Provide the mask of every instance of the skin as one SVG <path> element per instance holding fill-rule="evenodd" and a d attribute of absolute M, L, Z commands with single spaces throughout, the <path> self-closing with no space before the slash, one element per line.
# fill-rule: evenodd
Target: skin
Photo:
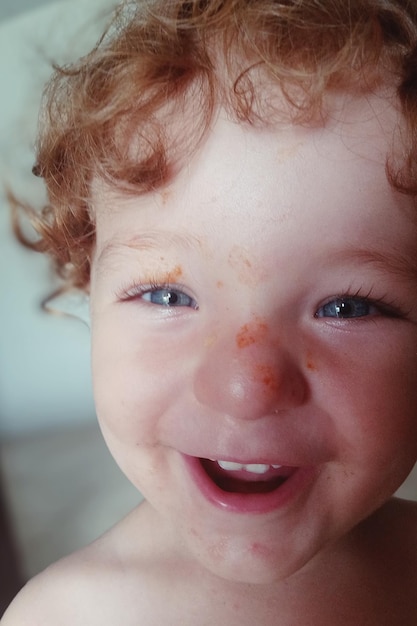
<path fill-rule="evenodd" d="M 107 444 L 123 471 L 145 496 L 146 502 L 94 545 L 55 566 L 29 585 L 16 605 L 25 606 L 32 598 L 31 624 L 69 623 L 136 624 L 139 614 L 147 624 L 252 624 L 284 626 L 299 624 L 415 624 L 417 616 L 415 605 L 417 538 L 415 505 L 390 498 L 411 470 L 417 457 L 417 287 L 416 228 L 410 199 L 395 192 L 387 181 L 384 166 L 397 116 L 394 106 L 378 96 L 357 100 L 339 96 L 326 123 L 313 128 L 280 124 L 265 128 L 247 127 L 230 121 L 222 110 L 204 144 L 167 188 L 141 197 L 126 197 L 96 180 L 93 199 L 97 222 L 97 240 L 91 278 L 92 354 L 94 389 L 99 420 Z M 248 462 L 265 462 L 309 468 L 308 477 L 289 504 L 264 514 L 237 513 L 217 508 L 203 497 L 184 466 L 183 455 Z M 181 298 L 179 307 L 162 304 L 171 293 Z M 350 317 L 335 316 L 340 303 L 355 313 Z M 7 624 L 27 623 L 13 617 L 22 609 L 12 607 Z M 44 601 L 48 584 L 54 586 L 56 600 Z"/>

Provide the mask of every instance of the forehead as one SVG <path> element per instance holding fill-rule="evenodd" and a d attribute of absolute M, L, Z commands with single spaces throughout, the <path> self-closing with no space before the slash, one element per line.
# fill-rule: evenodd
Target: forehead
<path fill-rule="evenodd" d="M 253 239 L 254 235 L 278 220 L 292 222 L 301 230 L 304 222 L 309 229 L 313 220 L 337 220 L 340 227 L 354 218 L 364 224 L 378 204 L 385 215 L 396 206 L 409 210 L 410 200 L 394 192 L 387 179 L 385 168 L 387 158 L 394 150 L 396 134 L 402 122 L 394 99 L 389 93 L 380 93 L 362 98 L 342 95 L 330 97 L 323 117 L 311 124 L 293 124 L 285 119 L 253 126 L 231 120 L 224 110 L 220 111 L 200 146 L 170 182 L 149 194 L 127 195 L 96 180 L 93 186 L 93 206 L 97 221 L 97 244 L 99 248 L 112 240 L 126 240 L 136 228 L 143 232 L 159 230 L 174 231 L 183 230 L 192 237 L 198 235 L 198 227 L 214 232 L 216 223 L 222 227 L 237 220 L 241 227 L 239 235 Z M 252 224 L 250 230 L 243 228 L 243 222 Z M 178 129 L 186 121 L 177 118 Z"/>

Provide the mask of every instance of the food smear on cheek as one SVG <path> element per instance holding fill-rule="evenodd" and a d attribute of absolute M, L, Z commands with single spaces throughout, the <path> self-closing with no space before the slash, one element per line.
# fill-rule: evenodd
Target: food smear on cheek
<path fill-rule="evenodd" d="M 309 350 L 306 355 L 306 365 L 307 369 L 313 372 L 313 371 L 317 371 L 317 366 L 314 360 L 311 352 Z"/>

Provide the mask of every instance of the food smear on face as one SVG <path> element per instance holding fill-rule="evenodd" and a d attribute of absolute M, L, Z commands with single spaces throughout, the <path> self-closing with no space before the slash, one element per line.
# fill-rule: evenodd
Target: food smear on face
<path fill-rule="evenodd" d="M 306 365 L 307 369 L 313 372 L 313 371 L 317 371 L 317 366 L 310 351 L 308 351 L 306 357 Z"/>
<path fill-rule="evenodd" d="M 235 245 L 230 252 L 228 260 L 229 265 L 235 270 L 238 279 L 241 283 L 250 287 L 255 287 L 258 283 L 260 279 L 259 272 L 249 258 L 245 248 Z"/>
<path fill-rule="evenodd" d="M 253 377 L 255 381 L 263 384 L 270 392 L 275 393 L 279 391 L 280 386 L 278 378 L 272 366 L 267 364 L 255 364 L 253 372 Z"/>
<path fill-rule="evenodd" d="M 176 265 L 172 270 L 167 273 L 166 278 L 166 282 L 169 283 L 173 283 L 177 282 L 179 278 L 183 275 L 183 271 L 181 266 L 180 265 Z"/>
<path fill-rule="evenodd" d="M 254 321 L 243 325 L 240 329 L 236 336 L 236 344 L 240 349 L 245 348 L 251 345 L 259 342 L 265 339 L 267 334 L 268 329 L 268 325 L 260 318 L 256 317 Z"/>

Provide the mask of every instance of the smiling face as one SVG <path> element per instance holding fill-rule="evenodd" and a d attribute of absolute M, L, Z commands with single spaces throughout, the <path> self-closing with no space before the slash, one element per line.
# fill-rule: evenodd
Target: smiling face
<path fill-rule="evenodd" d="M 396 114 L 385 100 L 337 101 L 339 111 L 322 127 L 281 126 L 260 128 L 239 125 L 220 115 L 201 149 L 168 187 L 141 197 L 125 196 L 97 182 L 93 198 L 97 219 L 97 241 L 91 281 L 93 374 L 98 417 L 108 444 L 117 462 L 163 520 L 172 525 L 187 554 L 212 572 L 232 580 L 269 582 L 292 574 L 382 504 L 404 480 L 417 456 L 417 290 L 416 227 L 412 220 L 411 201 L 392 190 L 383 171 Z"/>

